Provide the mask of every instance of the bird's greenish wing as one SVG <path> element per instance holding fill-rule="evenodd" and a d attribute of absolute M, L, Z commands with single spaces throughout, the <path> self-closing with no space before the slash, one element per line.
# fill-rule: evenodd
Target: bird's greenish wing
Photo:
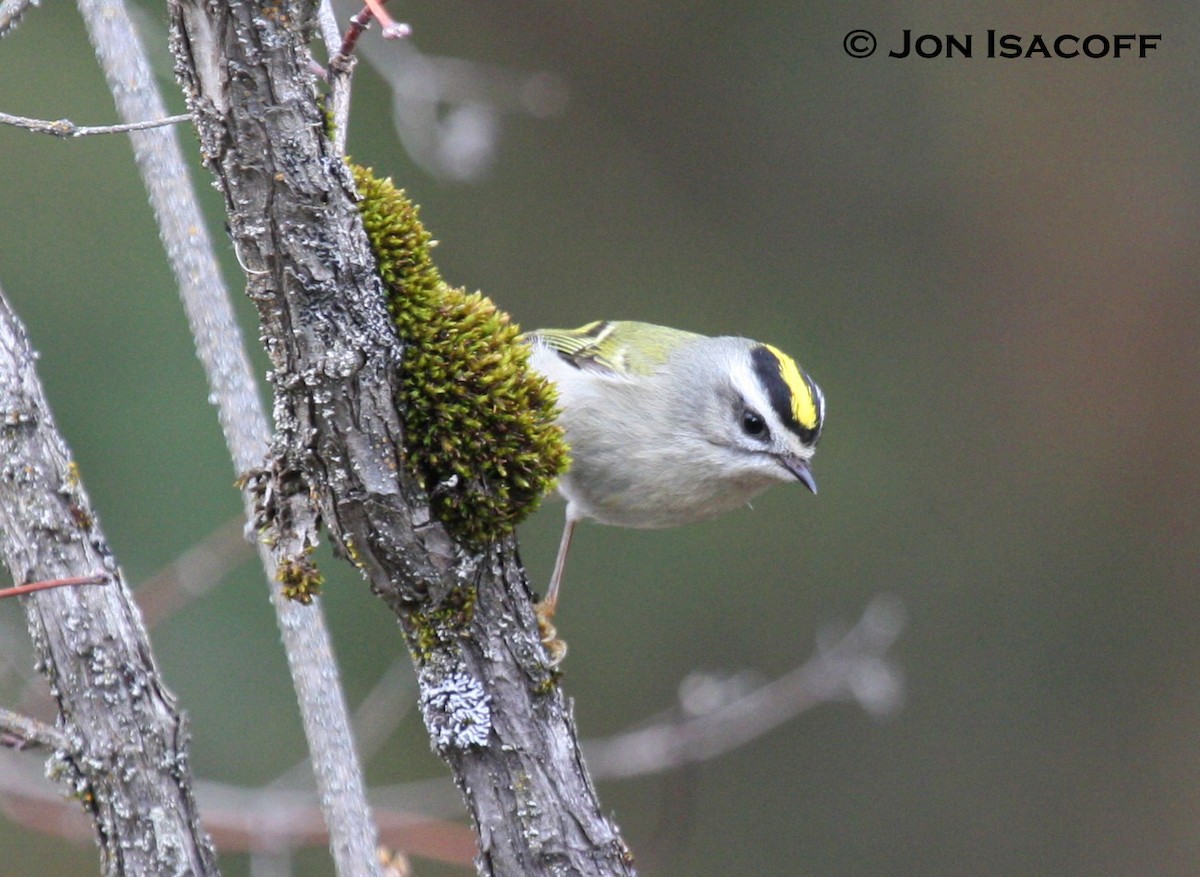
<path fill-rule="evenodd" d="M 683 343 L 700 337 L 694 333 L 646 323 L 630 321 L 596 321 L 574 329 L 541 329 L 528 333 L 526 337 L 539 340 L 574 366 L 624 376 L 652 373 L 667 360 L 671 352 Z"/>

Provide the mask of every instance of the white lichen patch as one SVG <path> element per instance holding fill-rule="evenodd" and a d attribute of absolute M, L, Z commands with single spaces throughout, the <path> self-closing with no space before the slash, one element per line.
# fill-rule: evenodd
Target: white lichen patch
<path fill-rule="evenodd" d="M 419 705 L 433 744 L 437 752 L 486 745 L 491 729 L 490 697 L 476 678 L 460 669 L 447 670 L 428 664 L 421 672 Z"/>

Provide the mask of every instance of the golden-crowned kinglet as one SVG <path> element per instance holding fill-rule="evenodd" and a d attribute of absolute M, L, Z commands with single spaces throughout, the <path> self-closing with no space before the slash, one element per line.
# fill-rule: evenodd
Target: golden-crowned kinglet
<path fill-rule="evenodd" d="M 548 591 L 538 610 L 546 628 L 554 613 L 574 524 L 587 517 L 605 524 L 644 528 L 668 527 L 702 520 L 741 506 L 775 482 L 799 481 L 816 494 L 810 463 L 824 420 L 824 398 L 819 388 L 790 357 L 774 347 L 739 337 L 711 337 L 641 322 L 597 321 L 574 330 L 543 329 L 526 334 L 532 346 L 531 365 L 556 384 L 571 462 L 557 489 L 566 501 L 566 523 Z"/>

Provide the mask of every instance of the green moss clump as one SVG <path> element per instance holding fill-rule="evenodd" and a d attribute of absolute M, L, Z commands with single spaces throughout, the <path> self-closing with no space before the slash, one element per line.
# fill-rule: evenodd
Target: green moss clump
<path fill-rule="evenodd" d="M 287 598 L 303 605 L 310 605 L 314 597 L 319 596 L 321 586 L 324 582 L 323 576 L 313 562 L 306 556 L 301 558 L 286 558 L 277 566 L 276 579 L 281 584 L 283 595 Z M 309 548 L 306 553 L 312 553 Z"/>
<path fill-rule="evenodd" d="M 567 446 L 557 423 L 554 385 L 529 368 L 529 348 L 519 340 L 520 329 L 486 297 L 447 285 L 429 255 L 434 243 L 419 219 L 417 207 L 388 179 L 380 180 L 368 169 L 351 165 L 360 197 L 359 208 L 387 289 L 389 313 L 405 346 L 398 405 L 404 416 L 406 459 L 430 496 L 433 511 L 459 541 L 476 546 L 499 539 L 534 510 L 568 465 Z"/>

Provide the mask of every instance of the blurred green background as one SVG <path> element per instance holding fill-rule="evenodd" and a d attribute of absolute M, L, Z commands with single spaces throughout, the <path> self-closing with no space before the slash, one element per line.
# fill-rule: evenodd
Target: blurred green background
<path fill-rule="evenodd" d="M 893 655 L 907 682 L 903 710 L 881 722 L 851 704 L 823 706 L 739 750 L 680 773 L 599 785 L 647 875 L 1193 875 L 1200 872 L 1200 617 L 1198 503 L 1200 7 L 1193 3 L 515 3 L 406 4 L 395 13 L 413 25 L 420 51 L 533 75 L 543 111 L 512 114 L 489 92 L 441 115 L 467 132 L 497 121 L 493 161 L 471 181 L 439 178 L 405 154 L 392 121 L 393 79 L 360 64 L 349 139 L 356 158 L 394 176 L 421 204 L 448 279 L 487 292 L 526 326 L 573 326 L 595 318 L 639 319 L 763 339 L 794 353 L 825 389 L 830 414 L 815 468 L 822 494 L 776 488 L 745 511 L 690 528 L 649 533 L 587 526 L 577 533 L 559 626 L 572 646 L 564 680 L 585 737 L 611 735 L 671 706 L 691 671 L 781 673 L 805 659 L 828 622 L 854 620 L 878 592 L 901 598 L 909 623 Z M 240 499 L 126 139 L 99 136 L 68 142 L 0 127 L 0 284 L 28 325 L 58 420 L 128 578 L 137 585 L 238 514 Z M 261 575 L 247 562 L 217 588 L 153 629 L 158 661 L 191 718 L 196 772 L 215 781 L 267 783 L 301 757 L 303 742 Z M 0 44 L 0 111 L 95 125 L 114 120 L 112 105 L 72 5 L 46 4 Z M 388 613 L 351 572 L 329 560 L 325 604 L 354 703 L 404 651 Z M 1144 58 L 990 60 L 978 57 L 987 28 L 1021 34 L 1162 33 L 1160 47 Z M 73 847 L 0 820 L 0 875 L 89 873 L 97 867 L 92 845 Z M 451 786 L 412 713 L 368 766 L 372 784 L 427 778 Z M 18 605 L 0 605 L 4 704 L 15 703 L 31 664 Z M 976 58 L 889 59 L 903 32 L 976 34 Z M 522 530 L 522 553 L 536 582 L 545 582 L 559 535 L 561 506 L 551 504 Z M 208 174 L 196 172 L 231 285 L 242 288 Z M 162 9 L 147 5 L 144 19 L 175 108 Z M 881 49 L 868 60 L 847 57 L 842 38 L 855 27 L 875 31 Z M 329 873 L 324 851 L 299 856 L 301 874 Z M 222 855 L 225 874 L 248 874 L 244 856 Z M 469 873 L 419 860 L 418 875 Z M 249 339 L 256 338 L 252 309 L 239 299 Z"/>

